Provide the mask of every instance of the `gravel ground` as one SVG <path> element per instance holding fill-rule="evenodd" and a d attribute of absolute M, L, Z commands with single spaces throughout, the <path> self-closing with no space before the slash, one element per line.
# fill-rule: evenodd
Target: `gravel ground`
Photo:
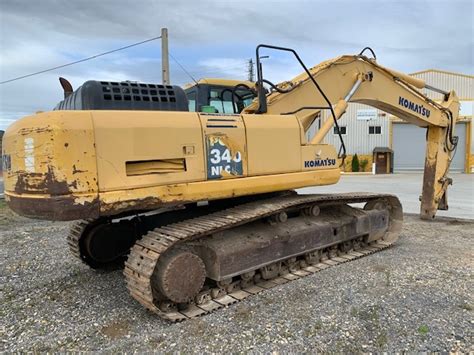
<path fill-rule="evenodd" d="M 67 223 L 40 222 L 17 217 L 0 204 L 1 279 L 0 352 L 85 350 L 94 351 L 128 351 L 237 352 L 246 351 L 269 352 L 335 351 L 342 352 L 413 351 L 473 351 L 473 252 L 474 222 L 444 219 L 429 223 L 420 221 L 414 216 L 406 216 L 404 229 L 399 242 L 388 250 L 320 272 L 314 275 L 286 284 L 204 317 L 177 324 L 170 324 L 150 314 L 129 297 L 120 271 L 95 272 L 69 256 L 66 243 Z"/>

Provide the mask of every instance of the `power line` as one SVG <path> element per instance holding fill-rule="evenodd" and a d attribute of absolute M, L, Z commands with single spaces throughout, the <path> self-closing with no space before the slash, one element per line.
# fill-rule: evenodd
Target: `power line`
<path fill-rule="evenodd" d="M 199 84 L 198 83 L 190 73 L 183 67 L 171 53 L 170 51 L 169 54 L 170 56 L 178 65 L 192 80 L 195 84 Z"/>
<path fill-rule="evenodd" d="M 69 63 L 44 70 L 25 75 L 0 82 L 0 84 L 3 84 L 15 81 L 33 76 L 40 74 L 69 66 L 83 62 L 103 56 L 109 54 L 116 52 L 136 46 L 149 42 L 156 40 L 161 38 L 161 36 L 157 36 L 149 39 L 119 48 L 105 52 L 89 57 L 82 59 Z"/>
<path fill-rule="evenodd" d="M 234 70 L 243 69 L 243 64 L 247 63 L 246 61 L 242 61 L 242 67 L 232 66 L 234 67 L 217 68 L 205 70 L 199 70 L 200 75 L 201 74 L 207 73 L 222 74 L 223 69 L 224 70 L 231 70 L 236 69 Z M 183 65 L 169 52 L 169 55 L 183 71 L 185 74 L 189 76 L 194 83 L 198 84 L 196 79 L 191 75 L 189 71 L 185 69 Z"/>

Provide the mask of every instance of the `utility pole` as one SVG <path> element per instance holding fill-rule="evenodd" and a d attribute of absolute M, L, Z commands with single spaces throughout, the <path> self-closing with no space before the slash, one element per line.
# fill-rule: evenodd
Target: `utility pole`
<path fill-rule="evenodd" d="M 254 65 L 253 60 L 251 57 L 248 62 L 248 79 L 250 82 L 254 82 L 255 80 Z"/>
<path fill-rule="evenodd" d="M 168 43 L 168 29 L 166 28 L 162 28 L 161 31 L 162 56 L 162 81 L 164 85 L 170 84 L 169 60 Z"/>

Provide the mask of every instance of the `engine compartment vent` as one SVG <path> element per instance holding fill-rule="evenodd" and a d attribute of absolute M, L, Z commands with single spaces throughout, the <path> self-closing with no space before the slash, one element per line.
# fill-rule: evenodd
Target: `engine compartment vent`
<path fill-rule="evenodd" d="M 172 85 L 151 84 L 131 82 L 87 81 L 81 86 L 57 105 L 53 110 L 143 110 L 188 111 L 188 101 L 184 91 L 181 87 Z"/>
<path fill-rule="evenodd" d="M 126 175 L 128 176 L 141 175 L 156 174 L 171 173 L 182 172 L 186 171 L 185 158 L 179 158 L 177 159 L 162 159 L 158 160 L 138 161 L 132 161 L 126 162 Z"/>

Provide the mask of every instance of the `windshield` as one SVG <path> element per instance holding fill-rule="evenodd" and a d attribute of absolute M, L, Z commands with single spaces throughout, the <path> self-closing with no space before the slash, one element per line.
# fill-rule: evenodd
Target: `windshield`
<path fill-rule="evenodd" d="M 232 88 L 211 88 L 210 90 L 209 105 L 214 107 L 218 113 L 224 113 L 228 114 L 239 113 L 254 100 L 255 96 L 253 92 L 249 90 L 245 89 L 239 89 L 235 91 L 234 97 L 232 97 Z"/>

